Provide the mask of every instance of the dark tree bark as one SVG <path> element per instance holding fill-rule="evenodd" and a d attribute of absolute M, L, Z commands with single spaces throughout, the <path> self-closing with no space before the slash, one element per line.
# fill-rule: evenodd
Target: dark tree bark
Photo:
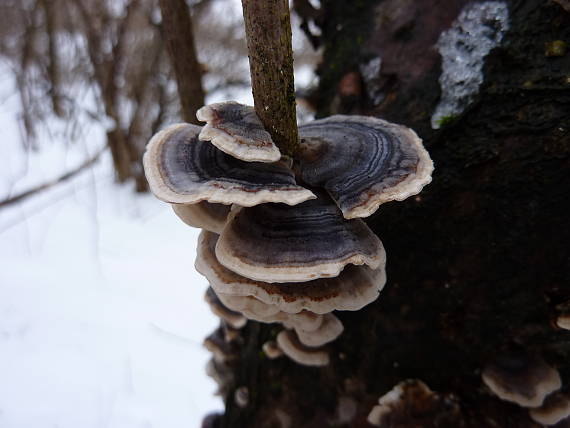
<path fill-rule="evenodd" d="M 292 41 L 288 0 L 242 0 L 254 101 L 256 112 L 275 143 L 284 154 L 291 156 L 298 146 L 298 133 L 296 119 L 293 70 Z"/>
<path fill-rule="evenodd" d="M 429 123 L 440 96 L 441 57 L 433 47 L 442 32 L 448 28 L 468 1 L 426 0 L 419 2 L 395 0 L 321 1 L 321 16 L 324 59 L 320 67 L 319 116 L 335 113 L 371 114 L 410 126 L 422 137 L 436 165 L 433 181 L 418 197 L 384 205 L 368 222 L 386 246 L 388 283 L 376 302 L 357 312 L 338 312 L 346 331 L 331 345 L 332 364 L 322 369 L 302 367 L 284 358 L 268 361 L 260 351 L 262 344 L 276 334 L 278 327 L 250 322 L 243 332 L 245 343 L 234 371 L 235 382 L 229 385 L 222 427 L 279 427 L 274 415 L 277 409 L 287 414 L 295 427 L 333 427 L 341 399 L 352 399 L 357 407 L 353 420 L 341 426 L 366 427 L 366 417 L 381 395 L 406 378 L 420 379 L 443 396 L 453 397 L 453 413 L 446 409 L 421 422 L 395 424 L 391 426 L 490 427 L 538 427 L 528 416 L 528 411 L 494 397 L 481 382 L 481 368 L 501 352 L 529 353 L 540 356 L 560 371 L 564 389 L 570 389 L 570 332 L 554 328 L 552 321 L 570 300 L 570 275 L 568 214 L 570 191 L 570 53 L 553 56 L 547 51 L 553 41 L 570 41 L 570 15 L 558 3 L 539 0 L 509 0 L 510 26 L 501 44 L 485 58 L 484 80 L 477 97 L 467 110 L 437 131 Z M 359 66 L 378 54 L 383 64 L 376 81 L 361 79 Z M 236 405 L 232 394 L 241 385 L 249 389 L 249 404 L 243 408 Z M 347 76 L 360 82 L 346 91 Z M 375 100 L 370 95 L 371 85 L 381 95 Z"/>
<path fill-rule="evenodd" d="M 200 124 L 195 115 L 197 110 L 204 105 L 204 93 L 201 82 L 202 74 L 200 65 L 197 58 L 194 40 L 192 22 L 188 6 L 184 0 L 160 0 L 160 5 L 162 17 L 163 33 L 166 38 L 169 54 L 176 79 L 181 106 L 183 119 L 189 123 Z"/>

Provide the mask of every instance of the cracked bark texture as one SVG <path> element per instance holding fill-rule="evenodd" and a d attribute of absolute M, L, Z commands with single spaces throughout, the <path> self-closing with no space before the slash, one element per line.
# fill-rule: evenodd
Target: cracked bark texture
<path fill-rule="evenodd" d="M 477 99 L 466 112 L 438 130 L 431 130 L 430 119 L 440 94 L 441 59 L 433 46 L 467 2 L 462 0 L 384 1 L 356 0 L 351 2 L 322 0 L 319 19 L 324 58 L 319 68 L 318 115 L 355 113 L 375 115 L 414 128 L 423 139 L 436 165 L 433 181 L 418 197 L 384 205 L 368 222 L 386 247 L 388 282 L 377 301 L 360 311 L 336 313 L 346 327 L 344 333 L 332 344 L 331 365 L 320 369 L 300 366 L 284 358 L 269 361 L 260 350 L 263 343 L 276 335 L 279 327 L 250 322 L 243 332 L 244 344 L 234 370 L 235 383 L 229 385 L 225 412 L 220 421 L 220 427 L 279 427 L 275 412 L 287 413 L 294 427 L 367 427 L 366 416 L 380 397 L 405 378 L 418 378 L 439 394 L 454 398 L 453 412 L 448 409 L 426 421 L 399 422 L 398 427 L 535 427 L 526 410 L 495 398 L 481 383 L 480 371 L 485 363 L 501 352 L 522 350 L 539 355 L 560 371 L 564 389 L 570 388 L 570 332 L 552 327 L 560 306 L 570 301 L 570 275 L 568 214 L 570 191 L 570 52 L 558 57 L 546 56 L 545 47 L 554 40 L 570 41 L 570 15 L 558 3 L 540 0 L 509 0 L 510 27 L 501 44 L 486 57 L 484 82 Z M 374 83 L 381 93 L 376 104 L 367 94 L 370 85 L 359 74 L 359 65 L 378 55 L 383 59 L 381 71 Z M 337 417 L 338 404 L 350 398 L 356 403 L 356 414 L 350 422 L 341 424 Z M 243 385 L 249 389 L 249 403 L 244 409 L 234 404 L 234 391 Z M 346 75 L 360 82 L 346 92 Z"/>

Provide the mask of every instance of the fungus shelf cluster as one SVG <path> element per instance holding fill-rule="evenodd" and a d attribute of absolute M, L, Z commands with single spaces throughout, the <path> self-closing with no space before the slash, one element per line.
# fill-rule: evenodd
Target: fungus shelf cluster
<path fill-rule="evenodd" d="M 563 385 L 558 370 L 548 364 L 541 357 L 520 352 L 513 352 L 506 354 L 501 354 L 483 368 L 481 375 L 483 382 L 495 396 L 501 399 L 529 409 L 529 416 L 536 422 L 544 426 L 552 426 L 560 423 L 566 426 L 570 423 L 570 402 L 569 385 Z"/>
<path fill-rule="evenodd" d="M 282 354 L 301 364 L 319 366 L 328 364 L 330 355 L 326 346 L 342 333 L 344 327 L 333 311 L 355 311 L 375 300 L 386 281 L 385 268 L 386 257 L 382 243 L 361 219 L 374 213 L 383 202 L 404 199 L 419 192 L 431 179 L 433 163 L 413 130 L 375 118 L 358 116 L 332 116 L 299 127 L 300 147 L 293 159 L 283 158 L 251 107 L 232 102 L 204 106 L 196 113 L 199 119 L 208 122 L 204 127 L 187 124 L 175 124 L 155 135 L 148 144 L 144 158 L 145 172 L 152 191 L 158 198 L 172 205 L 176 214 L 188 225 L 203 229 L 199 239 L 195 268 L 211 283 L 206 298 L 215 313 L 222 318 L 230 330 L 242 328 L 247 319 L 270 323 L 280 323 L 286 328 L 262 348 L 272 359 Z M 227 360 L 231 339 L 215 333 L 206 340 L 206 346 L 216 354 L 214 365 Z"/>

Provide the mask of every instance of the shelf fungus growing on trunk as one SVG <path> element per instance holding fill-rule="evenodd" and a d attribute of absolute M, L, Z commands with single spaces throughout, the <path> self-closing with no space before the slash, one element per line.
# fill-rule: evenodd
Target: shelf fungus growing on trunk
<path fill-rule="evenodd" d="M 202 107 L 196 112 L 197 119 L 206 123 L 199 135 L 200 140 L 208 141 L 224 152 L 238 159 L 250 162 L 276 162 L 280 160 L 282 154 L 272 140 L 270 135 L 264 128 L 253 107 L 243 105 L 236 102 L 223 102 Z"/>
<path fill-rule="evenodd" d="M 557 392 L 548 396 L 544 401 L 541 407 L 530 409 L 529 413 L 532 419 L 538 423 L 547 426 L 555 425 L 563 421 L 570 423 L 570 394 L 568 393 Z"/>
<path fill-rule="evenodd" d="M 268 202 L 274 202 L 294 205 L 315 197 L 311 191 L 296 184 L 293 172 L 284 162 L 269 163 L 245 162 L 224 153 L 208 142 L 200 140 L 198 136 L 202 128 L 191 124 L 175 124 L 156 134 L 147 145 L 143 160 L 146 175 L 151 190 L 158 199 L 174 204 L 193 204 L 204 201 L 229 205 L 251 206 Z"/>
<path fill-rule="evenodd" d="M 314 366 L 328 365 L 331 357 L 331 344 L 345 329 L 334 311 L 356 311 L 374 301 L 386 283 L 386 254 L 381 241 L 360 218 L 370 216 L 383 203 L 417 194 L 430 182 L 433 164 L 417 135 L 411 129 L 371 117 L 353 116 L 337 116 L 312 122 L 299 128 L 301 138 L 300 149 L 291 159 L 283 160 L 252 108 L 232 102 L 204 106 L 197 114 L 198 119 L 208 122 L 204 128 L 187 124 L 173 125 L 155 135 L 148 144 L 144 159 L 145 172 L 152 191 L 159 199 L 174 205 L 175 212 L 185 223 L 204 229 L 199 238 L 196 268 L 209 282 L 208 301 L 216 313 L 235 327 L 242 326 L 245 318 L 267 323 L 280 323 L 284 328 L 265 351 L 273 357 L 283 353 L 296 363 Z M 205 344 L 216 352 L 219 367 L 227 348 L 218 335 L 209 337 Z M 220 386 L 221 391 L 231 390 L 226 386 Z"/>
<path fill-rule="evenodd" d="M 301 142 L 298 158 L 299 173 L 303 181 L 310 185 L 324 187 L 347 218 L 368 217 L 376 211 L 381 204 L 394 200 L 401 201 L 420 192 L 431 180 L 433 164 L 419 137 L 411 129 L 371 117 L 337 115 L 328 118 L 314 121 L 299 127 Z"/>
<path fill-rule="evenodd" d="M 517 404 L 522 407 L 534 408 L 541 406 L 548 395 L 560 389 L 562 385 L 559 372 L 539 357 L 513 353 L 500 356 L 485 366 L 481 374 L 484 384 L 500 399 Z"/>
<path fill-rule="evenodd" d="M 325 277 L 337 277 L 347 264 L 361 265 L 365 264 L 376 270 L 385 261 L 384 250 L 380 241 L 361 219 L 347 220 L 329 198 L 323 192 L 318 198 L 293 206 L 287 206 L 275 204 L 264 204 L 249 208 L 243 208 L 232 212 L 216 246 L 216 256 L 220 263 L 230 270 L 248 278 L 270 283 L 277 282 L 304 282 Z"/>
<path fill-rule="evenodd" d="M 219 298 L 210 286 L 206 292 L 204 297 L 206 302 L 210 307 L 213 314 L 217 316 L 226 323 L 230 326 L 235 329 L 240 329 L 244 327 L 247 322 L 247 318 L 246 318 L 240 313 L 232 310 L 228 308 L 221 302 Z"/>
<path fill-rule="evenodd" d="M 224 226 L 232 205 L 225 205 L 203 201 L 195 204 L 173 204 L 172 207 L 177 216 L 185 223 L 190 226 L 206 230 L 217 233 L 220 233 Z"/>
<path fill-rule="evenodd" d="M 382 427 L 418 427 L 427 426 L 460 427 L 459 421 L 460 409 L 453 396 L 440 394 L 433 391 L 422 381 L 415 379 L 409 379 L 399 383 L 391 390 L 379 398 L 378 405 L 374 406 L 370 412 L 367 419 L 371 425 Z"/>

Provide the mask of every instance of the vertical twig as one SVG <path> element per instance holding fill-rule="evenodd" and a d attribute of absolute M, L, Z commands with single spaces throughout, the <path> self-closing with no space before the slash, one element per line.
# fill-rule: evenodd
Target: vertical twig
<path fill-rule="evenodd" d="M 292 39 L 289 8 L 287 0 L 242 0 L 253 93 L 256 112 L 276 144 L 284 154 L 293 155 L 298 145 L 298 133 L 296 121 L 293 68 Z"/>
<path fill-rule="evenodd" d="M 204 94 L 201 81 L 201 69 L 197 57 L 194 42 L 192 23 L 188 6 L 184 0 L 160 0 L 160 6 L 162 17 L 163 32 L 165 36 L 171 61 L 176 79 L 183 117 L 186 122 L 199 124 L 195 114 L 198 109 L 204 105 Z"/>
<path fill-rule="evenodd" d="M 64 116 L 60 93 L 60 78 L 59 61 L 56 36 L 57 36 L 56 19 L 53 0 L 41 0 L 41 4 L 43 8 L 45 17 L 45 23 L 48 41 L 48 59 L 47 68 L 48 80 L 51 86 L 50 91 L 50 95 L 52 103 L 52 109 L 59 118 Z"/>

